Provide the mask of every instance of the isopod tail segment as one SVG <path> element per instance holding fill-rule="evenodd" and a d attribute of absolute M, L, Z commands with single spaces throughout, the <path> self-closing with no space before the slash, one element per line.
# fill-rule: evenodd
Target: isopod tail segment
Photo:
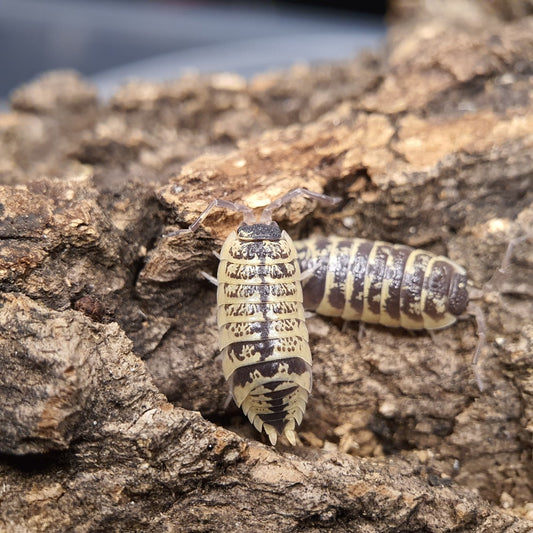
<path fill-rule="evenodd" d="M 272 445 L 276 444 L 279 435 L 284 435 L 293 446 L 296 442 L 296 428 L 302 421 L 312 384 L 311 359 L 304 313 L 300 270 L 293 241 L 272 219 L 273 211 L 300 195 L 331 204 L 337 203 L 340 199 L 298 188 L 275 200 L 265 207 L 258 222 L 249 207 L 219 199 L 213 201 L 188 228 L 169 233 L 170 236 L 196 231 L 202 222 L 214 208 L 221 207 L 242 213 L 244 219 L 242 224 L 228 236 L 222 247 L 216 282 L 217 286 L 217 317 L 223 372 L 234 400 L 258 431 L 265 431 Z"/>

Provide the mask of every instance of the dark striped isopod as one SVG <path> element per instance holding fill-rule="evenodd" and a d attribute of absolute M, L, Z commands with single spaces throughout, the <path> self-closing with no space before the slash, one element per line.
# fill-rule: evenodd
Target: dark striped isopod
<path fill-rule="evenodd" d="M 295 242 L 301 270 L 313 273 L 303 281 L 304 308 L 328 316 L 338 316 L 348 320 L 355 320 L 414 330 L 432 330 L 444 328 L 454 323 L 458 317 L 468 311 L 476 316 L 480 338 L 473 358 L 474 372 L 479 388 L 484 388 L 476 364 L 486 336 L 483 315 L 478 307 L 469 306 L 468 281 L 465 269 L 448 258 L 430 252 L 401 245 L 355 238 L 323 237 L 309 239 Z"/>

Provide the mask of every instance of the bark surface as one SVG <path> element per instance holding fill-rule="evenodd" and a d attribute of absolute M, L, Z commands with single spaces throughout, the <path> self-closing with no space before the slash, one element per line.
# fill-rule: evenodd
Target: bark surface
<path fill-rule="evenodd" d="M 410 15 L 392 27 L 385 48 L 344 63 L 261 75 L 248 82 L 232 74 L 185 78 L 163 85 L 138 82 L 125 86 L 107 103 L 99 102 L 94 89 L 72 72 L 52 72 L 14 92 L 11 111 L 0 116 L 0 520 L 0 529 L 10 531 L 209 531 L 222 529 L 244 531 L 448 531 L 527 532 L 533 529 L 533 326 L 532 245 L 527 240 L 515 247 L 510 268 L 489 286 L 511 239 L 530 234 L 533 223 L 533 19 L 517 12 L 467 11 L 412 16 L 406 3 L 397 3 L 396 16 Z M 192 223 L 212 198 L 223 198 L 259 209 L 296 186 L 343 197 L 341 205 L 329 209 L 300 198 L 276 211 L 275 218 L 293 238 L 333 234 L 399 242 L 446 255 L 466 268 L 474 287 L 484 288 L 478 303 L 485 313 L 488 339 L 480 362 L 486 390 L 477 390 L 470 363 L 478 337 L 472 318 L 433 335 L 368 325 L 361 336 L 357 325 L 317 316 L 308 319 L 313 357 L 314 388 L 296 446 L 267 446 L 234 406 L 225 408 L 227 389 L 217 357 L 215 291 L 199 272 L 216 273 L 215 253 L 241 219 L 236 213 L 216 209 L 196 233 L 164 238 L 165 233 Z"/>

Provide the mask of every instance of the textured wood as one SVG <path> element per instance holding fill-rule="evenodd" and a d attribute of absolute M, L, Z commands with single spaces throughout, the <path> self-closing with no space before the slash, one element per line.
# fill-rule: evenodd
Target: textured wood
<path fill-rule="evenodd" d="M 230 74 L 187 78 L 163 85 L 133 83 L 120 90 L 108 104 L 97 103 L 94 90 L 73 73 L 52 73 L 14 92 L 11 111 L 0 117 L 0 249 L 0 530 L 150 530 L 204 531 L 225 528 L 244 531 L 530 531 L 533 527 L 531 459 L 533 422 L 532 246 L 526 241 L 516 247 L 508 273 L 479 301 L 486 315 L 488 340 L 481 363 L 487 391 L 478 392 L 469 363 L 477 340 L 473 320 L 464 320 L 434 336 L 368 325 L 362 337 L 356 325 L 314 315 L 307 321 L 311 336 L 314 386 L 296 449 L 267 447 L 234 406 L 224 409 L 227 390 L 217 358 L 215 291 L 199 271 L 215 272 L 221 242 L 239 222 L 239 215 L 214 210 L 196 234 L 164 238 L 161 234 L 192 223 L 213 196 L 259 208 L 293 187 L 304 186 L 345 198 L 337 208 L 322 208 L 303 198 L 279 209 L 274 218 L 295 238 L 328 233 L 399 242 L 447 255 L 465 268 L 479 289 L 494 275 L 509 240 L 532 231 L 533 122 L 532 88 L 533 19 L 500 21 L 495 13 L 461 18 L 456 11 L 434 17 L 427 12 L 394 25 L 385 51 L 368 54 L 348 63 L 262 75 L 249 82 Z"/>

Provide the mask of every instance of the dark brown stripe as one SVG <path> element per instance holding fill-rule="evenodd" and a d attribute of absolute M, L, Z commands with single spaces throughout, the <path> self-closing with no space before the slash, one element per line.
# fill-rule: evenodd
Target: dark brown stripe
<path fill-rule="evenodd" d="M 307 372 L 311 372 L 310 366 L 302 359 L 296 357 L 280 360 L 262 362 L 244 366 L 236 369 L 232 376 L 234 387 L 243 387 L 256 380 L 254 376 L 259 373 L 262 377 L 269 378 L 274 378 L 280 373 L 280 366 L 288 365 L 288 370 L 287 374 L 293 374 L 302 375 Z"/>
<path fill-rule="evenodd" d="M 328 289 L 328 301 L 331 306 L 337 309 L 344 309 L 345 305 L 346 291 L 346 280 L 350 261 L 351 241 L 344 240 L 338 242 L 335 248 L 330 249 L 329 270 L 333 272 L 333 277 L 332 284 Z"/>
<path fill-rule="evenodd" d="M 252 347 L 253 351 L 261 354 L 261 360 L 265 360 L 271 357 L 276 346 L 281 341 L 278 339 L 267 340 L 269 339 L 261 341 L 248 341 L 234 342 L 228 345 L 227 350 L 227 355 L 230 361 L 238 360 L 239 361 L 243 361 L 247 359 L 242 355 L 245 350 L 249 353 L 249 348 Z"/>
<path fill-rule="evenodd" d="M 350 305 L 357 315 L 357 316 L 361 316 L 363 312 L 364 302 L 364 287 L 368 263 L 368 259 L 371 251 L 374 245 L 373 241 L 362 241 L 354 255 L 354 259 L 351 268 L 352 273 L 354 277 L 353 286 L 353 291 L 350 300 Z"/>
<path fill-rule="evenodd" d="M 285 406 L 287 403 L 289 394 L 284 394 L 286 395 L 280 396 L 279 398 L 269 399 L 266 398 L 260 400 L 262 401 L 266 401 L 268 403 L 268 407 L 269 409 L 278 410 L 279 412 L 279 408 Z"/>
<path fill-rule="evenodd" d="M 266 413 L 258 414 L 258 415 L 265 423 L 272 424 L 277 421 L 282 420 L 283 420 L 287 417 L 288 413 L 285 411 L 281 411 L 283 412 L 271 413 Z"/>
<path fill-rule="evenodd" d="M 272 414 L 281 413 L 286 413 L 289 406 L 288 400 L 287 402 L 283 402 L 275 405 L 269 404 L 268 407 Z"/>
<path fill-rule="evenodd" d="M 367 275 L 370 279 L 368 288 L 368 292 L 366 296 L 368 308 L 373 314 L 380 315 L 381 307 L 381 296 L 383 284 L 383 280 L 386 268 L 387 261 L 391 247 L 390 245 L 382 244 L 376 244 L 375 255 L 369 263 L 367 269 Z"/>
<path fill-rule="evenodd" d="M 390 250 L 390 254 L 392 258 L 392 264 L 386 268 L 384 279 L 390 279 L 389 294 L 384 307 L 386 313 L 392 318 L 396 320 L 400 320 L 400 297 L 403 277 L 407 260 L 412 250 L 410 247 L 397 245 L 392 247 Z"/>
<path fill-rule="evenodd" d="M 419 253 L 419 251 L 412 251 L 417 254 L 413 267 L 413 273 L 409 273 L 405 270 L 401 291 L 401 302 L 400 306 L 401 312 L 414 321 L 422 322 L 423 319 L 420 313 L 415 313 L 411 311 L 410 307 L 412 304 L 420 302 L 425 271 L 431 256 L 426 253 Z"/>
<path fill-rule="evenodd" d="M 318 260 L 320 265 L 314 270 L 312 277 L 304 281 L 302 285 L 303 291 L 303 304 L 305 309 L 312 310 L 316 309 L 324 297 L 327 271 L 328 266 L 326 257 L 322 257 Z"/>
<path fill-rule="evenodd" d="M 279 392 L 283 393 L 283 390 L 279 391 L 276 391 L 277 387 L 278 387 L 286 383 L 285 381 L 273 381 L 271 382 L 263 383 L 262 388 L 266 388 L 271 390 L 275 392 Z M 259 396 L 266 396 L 272 393 L 260 393 Z M 254 395 L 253 389 L 250 393 L 250 395 Z"/>
<path fill-rule="evenodd" d="M 263 393 L 259 396 L 267 399 L 282 399 L 291 394 L 300 387 L 296 385 L 294 386 L 279 390 L 274 390 L 271 392 Z M 266 388 L 275 389 L 279 386 L 287 383 L 280 381 L 275 381 L 264 385 Z"/>
<path fill-rule="evenodd" d="M 326 237 L 322 237 L 315 240 L 314 241 L 314 247 L 317 253 L 318 253 L 329 250 L 329 249 L 331 245 L 331 240 Z"/>

